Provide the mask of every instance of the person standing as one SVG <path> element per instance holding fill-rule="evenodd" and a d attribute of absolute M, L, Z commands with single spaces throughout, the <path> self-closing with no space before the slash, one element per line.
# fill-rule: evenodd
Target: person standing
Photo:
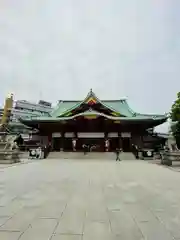
<path fill-rule="evenodd" d="M 136 152 L 136 156 L 135 154 L 137 160 L 138 158 L 139 160 L 139 148 L 136 144 L 135 146 Z"/>
<path fill-rule="evenodd" d="M 120 148 L 116 148 L 116 161 L 121 161 L 120 156 L 121 149 Z"/>
<path fill-rule="evenodd" d="M 76 139 L 73 139 L 72 142 L 72 146 L 74 153 L 76 150 Z"/>
<path fill-rule="evenodd" d="M 44 158 L 43 156 L 44 160 L 47 156 L 48 154 L 48 149 L 46 145 L 45 144 L 43 151 L 44 149 Z"/>
<path fill-rule="evenodd" d="M 132 144 L 132 151 L 136 158 L 137 159 L 139 159 L 139 151 L 137 145 Z"/>
<path fill-rule="evenodd" d="M 108 152 L 109 150 L 109 140 L 107 138 L 105 141 L 105 151 Z"/>
<path fill-rule="evenodd" d="M 41 159 L 42 157 L 42 148 L 39 146 L 36 150 L 36 157 L 37 159 Z"/>
<path fill-rule="evenodd" d="M 83 144 L 82 146 L 84 153 L 84 155 L 86 155 L 88 151 L 88 145 L 87 144 Z"/>

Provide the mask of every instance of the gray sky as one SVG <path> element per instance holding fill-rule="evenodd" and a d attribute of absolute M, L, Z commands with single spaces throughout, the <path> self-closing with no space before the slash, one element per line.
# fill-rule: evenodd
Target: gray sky
<path fill-rule="evenodd" d="M 0 0 L 0 79 L 1 87 L 0 104 L 9 92 L 13 92 L 16 99 L 23 99 L 36 101 L 40 98 L 54 102 L 59 99 L 83 99 L 91 87 L 101 99 L 127 97 L 132 108 L 143 113 L 161 113 L 168 112 L 172 102 L 176 98 L 176 94 L 180 89 L 180 26 L 180 0 L 174 0 Z"/>

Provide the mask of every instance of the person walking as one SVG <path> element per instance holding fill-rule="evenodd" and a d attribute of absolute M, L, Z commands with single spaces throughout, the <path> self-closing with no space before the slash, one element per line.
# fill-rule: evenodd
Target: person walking
<path fill-rule="evenodd" d="M 132 144 L 132 151 L 136 158 L 137 159 L 139 159 L 139 150 L 137 145 Z"/>
<path fill-rule="evenodd" d="M 121 149 L 120 148 L 116 148 L 116 161 L 121 161 L 120 156 Z"/>
<path fill-rule="evenodd" d="M 36 157 L 37 159 L 41 159 L 42 157 L 42 149 L 40 145 L 36 150 Z"/>
<path fill-rule="evenodd" d="M 83 144 L 82 146 L 84 154 L 85 156 L 88 152 L 88 150 L 89 148 L 87 144 Z"/>

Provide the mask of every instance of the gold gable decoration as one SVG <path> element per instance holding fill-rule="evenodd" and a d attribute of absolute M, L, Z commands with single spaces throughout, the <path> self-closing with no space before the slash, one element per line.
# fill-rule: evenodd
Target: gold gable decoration
<path fill-rule="evenodd" d="M 72 115 L 72 112 L 69 112 L 65 114 L 64 117 L 68 117 Z"/>
<path fill-rule="evenodd" d="M 97 100 L 95 98 L 91 97 L 85 102 L 89 105 L 93 105 L 97 103 Z"/>
<path fill-rule="evenodd" d="M 117 120 L 113 122 L 116 124 L 120 124 L 120 122 L 121 121 Z"/>
<path fill-rule="evenodd" d="M 96 115 L 87 115 L 85 116 L 84 117 L 84 118 L 90 120 L 97 119 L 99 117 Z"/>
<path fill-rule="evenodd" d="M 120 115 L 120 113 L 116 112 L 114 112 L 110 113 L 114 116 L 119 117 Z"/>

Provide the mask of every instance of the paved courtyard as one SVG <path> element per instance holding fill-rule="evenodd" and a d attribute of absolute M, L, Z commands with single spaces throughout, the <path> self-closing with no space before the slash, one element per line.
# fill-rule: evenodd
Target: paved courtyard
<path fill-rule="evenodd" d="M 137 240 L 165 240 L 180 239 L 180 173 L 161 166 L 143 161 L 125 161 L 119 162 L 104 160 L 49 160 L 36 161 L 28 164 L 24 164 L 6 168 L 0 168 L 0 240 L 102 240 Z"/>

